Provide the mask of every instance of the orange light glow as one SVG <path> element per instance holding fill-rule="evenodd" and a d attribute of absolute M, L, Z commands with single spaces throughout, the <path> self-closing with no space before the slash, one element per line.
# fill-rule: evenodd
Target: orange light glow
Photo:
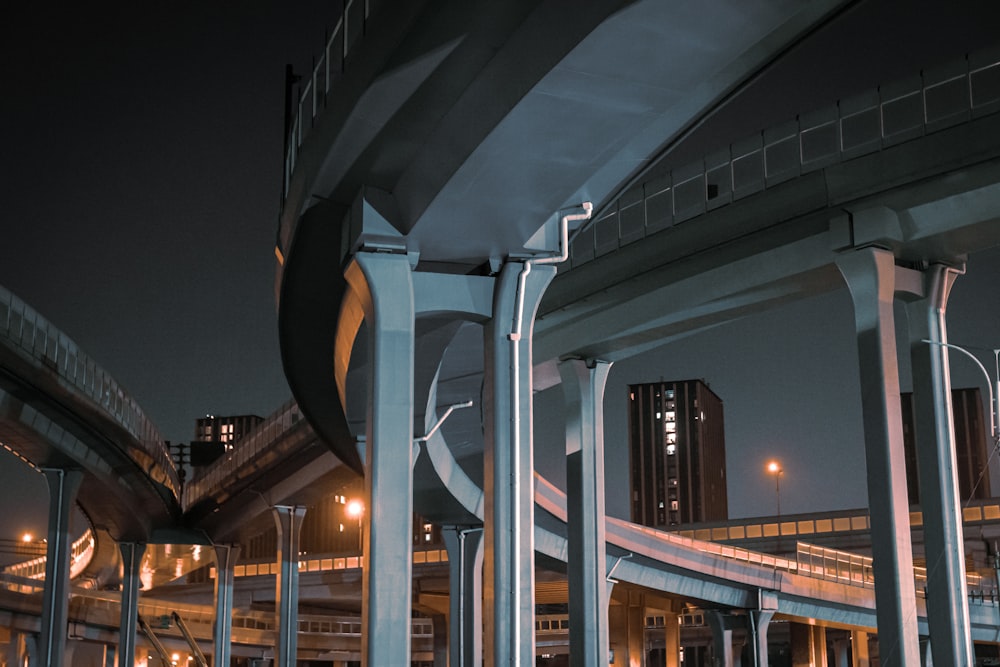
<path fill-rule="evenodd" d="M 358 500 L 351 500 L 347 505 L 346 510 L 348 515 L 352 517 L 360 517 L 364 511 L 364 507 L 362 502 Z"/>

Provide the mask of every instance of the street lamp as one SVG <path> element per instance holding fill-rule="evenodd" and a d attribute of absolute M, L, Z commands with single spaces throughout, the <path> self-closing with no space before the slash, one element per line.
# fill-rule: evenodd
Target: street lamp
<path fill-rule="evenodd" d="M 995 365 L 995 378 L 991 378 L 989 373 L 981 361 L 973 353 L 958 345 L 931 340 L 925 338 L 923 342 L 943 347 L 949 350 L 957 350 L 972 360 L 982 373 L 986 380 L 990 407 L 990 435 L 993 445 L 987 461 L 981 473 L 972 490 L 972 496 L 974 496 L 976 489 L 987 471 L 990 461 L 1000 448 L 1000 349 L 993 349 Z"/>
<path fill-rule="evenodd" d="M 348 516 L 356 518 L 358 526 L 358 547 L 359 555 L 363 550 L 363 528 L 362 519 L 364 512 L 364 505 L 360 500 L 354 499 L 347 504 L 346 509 Z"/>
<path fill-rule="evenodd" d="M 774 460 L 767 463 L 766 469 L 769 474 L 775 475 L 776 493 L 777 517 L 780 526 L 781 509 L 780 504 L 780 478 L 783 472 L 783 469 L 778 461 Z"/>
<path fill-rule="evenodd" d="M 774 475 L 775 479 L 777 514 L 777 529 L 776 552 L 781 553 L 781 518 L 780 495 L 780 480 L 783 470 L 781 464 L 776 460 L 770 460 L 766 467 L 767 472 Z"/>

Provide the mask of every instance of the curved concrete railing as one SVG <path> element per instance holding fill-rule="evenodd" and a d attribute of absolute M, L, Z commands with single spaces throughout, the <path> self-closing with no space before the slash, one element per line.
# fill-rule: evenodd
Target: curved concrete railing
<path fill-rule="evenodd" d="M 314 66 L 310 76 L 302 87 L 286 141 L 283 196 L 287 196 L 287 188 L 297 161 L 300 147 L 312 128 L 315 118 L 327 106 L 329 94 L 344 70 L 349 52 L 365 32 L 373 4 L 377 4 L 377 0 L 346 0 L 343 4 L 343 10 L 332 32 L 318 61 Z"/>
<path fill-rule="evenodd" d="M 797 541 L 795 559 L 784 558 L 739 547 L 695 538 L 674 532 L 668 532 L 609 517 L 609 545 L 615 533 L 628 533 L 650 537 L 665 545 L 670 544 L 689 550 L 765 568 L 862 588 L 874 588 L 874 577 L 872 569 L 872 558 L 847 551 L 836 550 Z M 536 475 L 536 504 L 563 522 L 567 520 L 565 494 L 545 479 Z M 970 572 L 967 576 L 968 596 L 982 598 L 982 576 Z M 926 568 L 914 566 L 914 578 L 918 594 L 925 596 Z M 654 557 L 661 549 L 653 548 L 648 555 Z"/>
<path fill-rule="evenodd" d="M 93 556 L 96 544 L 95 536 L 92 529 L 88 528 L 84 533 L 72 543 L 70 557 L 70 577 L 75 578 L 87 568 Z M 36 580 L 44 580 L 47 557 L 43 555 L 21 562 L 12 564 L 4 567 L 2 572 L 13 577 Z"/>
<path fill-rule="evenodd" d="M 299 424 L 303 418 L 297 403 L 292 399 L 265 420 L 256 426 L 229 451 L 186 483 L 183 491 L 182 506 L 187 510 L 217 489 L 224 480 L 228 479 L 256 459 L 265 451 L 283 439 L 286 432 Z"/>
<path fill-rule="evenodd" d="M 155 624 L 158 619 L 164 619 L 169 627 L 155 629 L 158 635 L 162 632 L 171 636 L 181 636 L 169 619 L 175 611 L 181 617 L 197 639 L 212 639 L 215 616 L 214 606 L 143 599 L 139 600 L 138 611 L 141 616 Z M 76 620 L 101 624 L 109 620 L 116 623 L 120 612 L 120 594 L 78 591 L 71 601 L 71 617 Z M 327 636 L 360 637 L 361 631 L 360 620 L 357 616 L 298 614 L 298 632 L 304 640 L 310 634 Z M 260 631 L 272 633 L 276 630 L 274 612 L 239 610 L 233 613 L 232 625 L 236 642 L 255 643 L 264 637 L 247 636 L 246 631 Z M 415 638 L 428 639 L 432 638 L 432 620 L 428 618 L 413 618 L 411 631 Z M 266 639 L 273 644 L 273 636 Z"/>
<path fill-rule="evenodd" d="M 804 174 L 999 111 L 1000 111 L 1000 48 L 994 48 L 872 90 L 765 130 L 691 163 L 627 188 L 610 205 L 595 214 L 593 222 L 582 228 L 573 239 L 569 265 L 560 266 L 561 271 L 569 270 L 660 231 Z"/>
<path fill-rule="evenodd" d="M 133 398 L 128 395 L 117 382 L 67 336 L 6 288 L 0 287 L 0 343 L 48 369 L 58 377 L 60 384 L 86 399 L 129 433 L 146 456 L 136 456 L 132 450 L 127 453 L 154 480 L 168 487 L 177 499 L 181 495 L 178 475 L 165 443 L 156 429 Z M 148 468 L 142 461 L 148 457 L 160 471 Z"/>

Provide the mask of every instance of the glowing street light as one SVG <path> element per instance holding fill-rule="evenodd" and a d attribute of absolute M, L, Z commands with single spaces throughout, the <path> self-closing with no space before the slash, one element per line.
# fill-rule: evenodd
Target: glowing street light
<path fill-rule="evenodd" d="M 783 469 L 779 461 L 773 460 L 767 463 L 766 469 L 768 473 L 775 476 L 776 492 L 777 517 L 780 525 L 781 510 L 780 505 L 780 479 L 783 472 Z"/>
<path fill-rule="evenodd" d="M 30 543 L 33 539 L 33 535 L 31 533 L 27 532 L 23 534 L 22 538 L 22 542 L 26 543 Z"/>
<path fill-rule="evenodd" d="M 777 519 L 777 529 L 776 552 L 781 553 L 781 518 L 780 495 L 780 479 L 783 472 L 783 468 L 778 460 L 772 460 L 767 463 L 766 469 L 769 474 L 773 474 L 775 478 L 776 489 Z"/>
<path fill-rule="evenodd" d="M 358 526 L 358 548 L 359 554 L 363 551 L 363 528 L 362 519 L 364 512 L 364 505 L 359 499 L 354 499 L 349 501 L 346 507 L 346 512 L 348 516 L 356 518 Z"/>
<path fill-rule="evenodd" d="M 352 517 L 360 519 L 364 511 L 363 503 L 359 500 L 354 499 L 349 502 L 346 507 L 347 514 Z"/>

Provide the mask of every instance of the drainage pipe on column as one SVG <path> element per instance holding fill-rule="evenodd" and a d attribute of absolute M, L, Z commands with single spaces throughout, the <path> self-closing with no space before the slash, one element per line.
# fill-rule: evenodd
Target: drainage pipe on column
<path fill-rule="evenodd" d="M 592 216 L 593 204 L 588 201 L 580 204 L 583 212 L 564 215 L 560 218 L 559 241 L 559 250 L 554 254 L 534 257 L 523 262 L 523 266 L 518 278 L 517 290 L 512 331 L 507 338 L 511 341 L 512 371 L 511 396 L 513 451 L 512 469 L 514 470 L 512 496 L 513 505 L 512 512 L 514 517 L 520 517 L 520 477 L 517 473 L 521 464 L 520 437 L 520 368 L 517 344 L 521 340 L 523 319 L 524 299 L 527 278 L 534 264 L 556 264 L 564 262 L 569 256 L 568 226 L 571 221 L 586 220 Z M 512 537 L 514 554 L 520 553 L 520 531 L 514 531 Z M 514 586 L 515 597 L 514 604 L 515 609 L 520 609 L 520 586 Z M 521 572 L 517 567 L 516 580 L 520 582 Z M 514 656 L 515 660 L 519 661 L 519 656 Z"/>

